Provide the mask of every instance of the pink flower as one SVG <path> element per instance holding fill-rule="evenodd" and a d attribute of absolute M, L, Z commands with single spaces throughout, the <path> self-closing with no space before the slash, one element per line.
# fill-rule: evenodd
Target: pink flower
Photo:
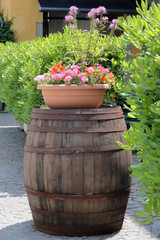
<path fill-rule="evenodd" d="M 106 14 L 107 12 L 106 8 L 102 6 L 98 7 L 98 9 L 96 11 L 96 12 L 98 15 L 102 13 L 102 14 Z"/>
<path fill-rule="evenodd" d="M 94 15 L 90 12 L 89 11 L 87 15 L 89 19 L 93 17 Z"/>
<path fill-rule="evenodd" d="M 109 26 L 110 29 L 114 29 L 115 27 L 115 26 L 112 22 Z"/>
<path fill-rule="evenodd" d="M 106 23 L 108 22 L 109 18 L 107 16 L 103 16 L 105 17 L 102 17 L 103 22 Z"/>
<path fill-rule="evenodd" d="M 78 65 L 72 65 L 72 68 L 80 70 L 78 69 L 82 68 Z"/>
<path fill-rule="evenodd" d="M 81 78 L 86 74 L 84 73 L 81 72 L 81 74 L 80 72 L 78 76 Z"/>
<path fill-rule="evenodd" d="M 64 77 L 63 76 L 62 74 L 54 74 L 53 77 L 54 80 L 58 80 Z"/>
<path fill-rule="evenodd" d="M 104 67 L 100 65 L 96 68 L 99 70 L 103 70 L 104 68 Z"/>
<path fill-rule="evenodd" d="M 71 76 L 66 76 L 64 80 L 66 82 L 70 82 L 72 78 Z"/>
<path fill-rule="evenodd" d="M 118 25 L 118 23 L 117 19 L 113 19 L 112 22 L 114 25 Z"/>
<path fill-rule="evenodd" d="M 86 69 L 87 72 L 92 73 L 95 69 L 92 67 L 90 67 Z"/>
<path fill-rule="evenodd" d="M 100 23 L 100 22 L 99 18 L 95 18 L 97 19 L 93 19 L 95 26 L 99 25 Z"/>
<path fill-rule="evenodd" d="M 117 19 L 113 19 L 112 22 L 109 27 L 111 28 L 109 29 L 117 29 L 118 23 Z"/>
<path fill-rule="evenodd" d="M 71 74 L 72 70 L 70 69 L 65 69 L 64 73 L 69 74 Z"/>
<path fill-rule="evenodd" d="M 38 75 L 34 80 L 38 82 L 40 82 L 44 80 L 45 80 L 45 76 L 43 75 Z"/>
<path fill-rule="evenodd" d="M 83 82 L 88 82 L 88 78 L 86 77 L 82 77 L 81 80 Z"/>
<path fill-rule="evenodd" d="M 102 69 L 102 73 L 109 73 L 109 71 L 106 67 L 105 69 Z"/>
<path fill-rule="evenodd" d="M 78 12 L 78 8 L 75 6 L 71 6 L 70 9 L 69 14 L 71 15 L 79 13 Z"/>
<path fill-rule="evenodd" d="M 65 21 L 68 22 L 73 22 L 73 16 L 69 15 L 66 15 L 65 17 Z"/>
<path fill-rule="evenodd" d="M 78 75 L 78 69 L 75 69 L 71 71 L 71 77 L 77 77 Z"/>
<path fill-rule="evenodd" d="M 89 19 L 95 16 L 96 14 L 96 9 L 94 8 L 93 7 L 89 13 L 88 11 L 88 17 Z"/>

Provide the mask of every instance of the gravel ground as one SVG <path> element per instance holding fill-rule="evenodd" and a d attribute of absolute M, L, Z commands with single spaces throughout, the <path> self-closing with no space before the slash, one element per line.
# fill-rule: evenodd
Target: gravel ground
<path fill-rule="evenodd" d="M 28 203 L 27 197 L 24 189 L 23 168 L 23 149 L 25 142 L 26 134 L 19 128 L 17 123 L 14 119 L 11 114 L 0 112 L 0 240 L 71 240 L 105 240 L 109 239 L 118 240 L 138 240 L 154 240 L 158 239 L 157 236 L 160 232 L 160 222 L 156 220 L 153 224 L 142 226 L 135 222 L 138 218 L 134 216 L 135 212 L 142 209 L 144 200 L 139 197 L 139 192 L 137 180 L 133 179 L 132 188 L 125 216 L 125 218 L 122 230 L 112 234 L 97 236 L 85 237 L 63 237 L 46 234 L 40 232 L 35 229 Z M 134 153 L 133 156 L 133 162 L 134 164 L 138 162 Z"/>

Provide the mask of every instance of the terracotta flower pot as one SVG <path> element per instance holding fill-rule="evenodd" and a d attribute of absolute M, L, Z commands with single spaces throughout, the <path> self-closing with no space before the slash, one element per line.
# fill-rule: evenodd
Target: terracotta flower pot
<path fill-rule="evenodd" d="M 89 85 L 65 85 L 59 84 L 61 85 L 39 85 L 38 84 L 37 89 L 41 89 L 44 100 L 46 105 L 50 108 L 98 108 L 102 103 L 104 98 L 105 90 L 105 89 L 109 88 L 109 84 L 98 84 L 93 86 Z"/>

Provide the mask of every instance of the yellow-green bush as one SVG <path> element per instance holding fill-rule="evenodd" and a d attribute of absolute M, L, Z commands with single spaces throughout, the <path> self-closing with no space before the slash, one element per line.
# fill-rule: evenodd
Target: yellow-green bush
<path fill-rule="evenodd" d="M 131 167 L 132 177 L 137 178 L 144 186 L 139 188 L 143 191 L 142 197 L 147 198 L 146 202 L 144 205 L 144 212 L 137 212 L 138 217 L 143 217 L 142 222 L 147 224 L 152 222 L 155 218 L 160 218 L 160 148 L 159 150 L 160 142 L 160 4 L 152 3 L 150 8 L 148 9 L 147 1 L 142 1 L 141 7 L 137 8 L 138 16 L 128 16 L 126 20 L 122 18 L 118 20 L 120 25 L 124 31 L 124 41 L 128 42 L 128 44 L 132 44 L 142 52 L 133 60 L 129 66 L 129 70 L 131 74 L 131 78 L 126 87 L 126 91 L 131 93 L 127 101 L 131 108 L 133 115 L 141 121 L 134 123 L 130 129 L 124 134 L 124 140 L 130 144 L 126 146 L 122 145 L 125 149 L 138 151 L 137 156 L 141 161 L 138 165 L 134 165 Z"/>

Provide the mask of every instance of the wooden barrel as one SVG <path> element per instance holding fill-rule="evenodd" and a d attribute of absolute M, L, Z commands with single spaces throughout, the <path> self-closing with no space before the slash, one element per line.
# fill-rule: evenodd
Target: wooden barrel
<path fill-rule="evenodd" d="M 117 106 L 112 108 L 98 109 L 59 109 L 55 110 L 51 109 L 47 110 L 34 108 L 31 115 L 31 120 L 24 150 L 24 174 L 26 191 L 28 195 L 29 202 L 36 228 L 41 231 L 56 235 L 80 236 L 87 235 L 99 235 L 113 232 L 121 229 L 128 200 L 131 182 L 128 168 L 131 164 L 132 160 L 131 153 L 121 149 L 118 145 L 116 141 L 122 141 L 123 132 L 126 128 L 121 108 Z"/>

